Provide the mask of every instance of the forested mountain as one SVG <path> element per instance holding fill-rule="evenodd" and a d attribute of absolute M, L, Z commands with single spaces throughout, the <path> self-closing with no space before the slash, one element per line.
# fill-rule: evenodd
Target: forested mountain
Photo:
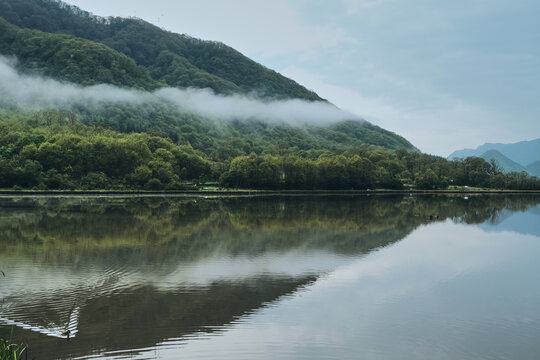
<path fill-rule="evenodd" d="M 107 84 L 149 90 L 169 86 L 181 87 L 210 88 L 219 93 L 257 94 L 264 97 L 321 100 L 317 95 L 294 82 L 260 65 L 221 43 L 206 41 L 171 33 L 138 19 L 108 18 L 97 17 L 62 2 L 49 0 L 0 0 L 0 14 L 13 23 L 0 19 L 0 54 L 16 56 L 19 62 L 18 69 L 26 72 L 37 73 L 84 85 Z M 415 149 L 412 145 L 400 136 L 363 121 L 354 121 L 328 126 L 300 126 L 286 122 L 269 124 L 254 119 L 246 122 L 235 121 L 222 125 L 219 129 L 197 114 L 179 114 L 177 110 L 163 104 L 123 104 L 89 109 L 78 105 L 77 112 L 82 122 L 102 124 L 123 132 L 155 130 L 164 131 L 175 141 L 182 141 L 206 152 L 220 153 L 221 158 L 232 155 L 217 145 L 222 141 L 237 143 L 236 155 L 254 152 L 258 153 L 269 147 L 297 147 L 302 150 L 315 149 L 336 149 L 365 144 L 394 148 Z"/>
<path fill-rule="evenodd" d="M 149 90 L 170 86 L 210 88 L 219 93 L 257 94 L 264 97 L 321 100 L 318 96 L 292 81 L 256 63 L 221 43 L 204 41 L 168 32 L 138 19 L 106 18 L 97 17 L 62 2 L 49 0 L 0 0 L 0 14 L 13 23 L 0 19 L 0 54 L 16 56 L 18 70 L 32 74 L 40 74 L 83 85 L 107 84 Z M 216 123 L 196 113 L 179 112 L 177 108 L 163 103 L 138 102 L 88 107 L 84 103 L 69 107 L 83 123 L 104 125 L 123 132 L 158 130 L 166 133 L 174 141 L 188 144 L 215 158 L 224 159 L 253 152 L 258 153 L 293 147 L 301 151 L 342 149 L 365 144 L 397 149 L 415 149 L 412 145 L 400 136 L 363 121 L 348 121 L 340 123 L 328 121 L 326 125 L 300 125 L 292 116 L 290 125 L 287 121 L 268 123 L 255 118 L 245 121 L 231 121 L 216 127 Z"/>
<path fill-rule="evenodd" d="M 0 188 L 63 189 L 181 189 L 209 181 L 228 187 L 272 189 L 353 189 L 413 187 L 431 189 L 460 185 L 516 189 L 540 189 L 540 180 L 516 173 L 504 174 L 483 159 L 473 158 L 451 162 L 438 157 L 422 154 L 404 138 L 336 108 L 299 84 L 249 59 L 226 45 L 171 33 L 138 19 L 101 18 L 56 0 L 0 0 Z"/>

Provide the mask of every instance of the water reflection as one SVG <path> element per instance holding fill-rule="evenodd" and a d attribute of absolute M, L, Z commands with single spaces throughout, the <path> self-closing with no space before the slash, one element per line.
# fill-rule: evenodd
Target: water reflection
<path fill-rule="evenodd" d="M 0 263 L 6 274 L 1 286 L 0 335 L 6 334 L 10 326 L 16 325 L 18 336 L 30 345 L 31 355 L 41 359 L 111 353 L 134 355 L 159 344 L 160 353 L 171 348 L 170 342 L 183 343 L 188 339 L 233 328 L 238 322 L 259 314 L 262 309 L 270 309 L 285 297 L 296 299 L 293 295 L 302 289 L 318 289 L 321 285 L 321 275 L 326 274 L 325 282 L 349 267 L 373 263 L 373 253 L 366 262 L 360 259 L 375 250 L 398 242 L 423 225 L 476 224 L 495 230 L 509 216 L 534 213 L 540 198 L 531 196 L 472 196 L 468 197 L 408 196 L 353 196 L 319 197 L 248 197 L 203 199 L 198 197 L 86 198 L 80 197 L 0 198 L 0 231 L 3 251 L 0 256 Z M 381 276 L 386 259 L 370 270 L 363 265 L 362 274 Z M 72 329 L 73 340 L 69 342 L 57 337 L 64 328 Z M 418 250 L 423 259 L 429 247 Z M 465 271 L 468 267 L 460 264 L 455 271 Z M 400 272 L 407 274 L 412 269 L 402 268 Z M 392 284 L 393 293 L 401 288 Z"/>
<path fill-rule="evenodd" d="M 480 226 L 487 231 L 509 231 L 521 234 L 540 236 L 540 205 L 536 206 L 531 208 L 526 211 L 515 211 L 504 209 L 498 213 L 497 217 L 486 223 Z"/>
<path fill-rule="evenodd" d="M 540 346 L 537 339 L 540 328 L 540 290 L 537 285 L 537 274 L 540 268 L 537 258 L 540 248 L 540 242 L 538 237 L 511 234 L 507 232 L 487 233 L 478 228 L 448 222 L 420 228 L 401 242 L 341 267 L 312 284 L 307 295 L 295 297 L 281 302 L 279 307 L 266 308 L 253 315 L 246 323 L 233 326 L 224 335 L 211 337 L 203 343 L 194 339 L 182 344 L 181 355 L 187 358 L 205 359 L 219 354 L 224 358 L 234 358 L 236 354 L 256 354 L 252 358 L 311 359 L 533 359 L 538 357 Z M 157 348 L 155 355 L 174 360 L 173 350 Z"/>

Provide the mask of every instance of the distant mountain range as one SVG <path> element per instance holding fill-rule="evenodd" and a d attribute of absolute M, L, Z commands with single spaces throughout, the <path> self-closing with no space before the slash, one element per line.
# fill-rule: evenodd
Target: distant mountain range
<path fill-rule="evenodd" d="M 482 145 L 475 149 L 464 149 L 453 152 L 447 159 L 465 158 L 473 156 L 484 158 L 488 161 L 494 159 L 505 172 L 511 172 L 513 171 L 520 172 L 524 171 L 534 176 L 540 177 L 540 138 L 534 140 L 517 142 L 512 144 L 492 143 L 487 143 Z"/>

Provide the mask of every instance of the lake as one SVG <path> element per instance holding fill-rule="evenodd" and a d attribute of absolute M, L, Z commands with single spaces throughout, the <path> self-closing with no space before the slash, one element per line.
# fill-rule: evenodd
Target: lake
<path fill-rule="evenodd" d="M 0 197 L 0 268 L 6 275 L 0 277 L 0 337 L 8 337 L 12 328 L 17 341 L 28 344 L 28 358 L 43 359 L 409 359 L 540 359 L 540 195 L 401 195 L 229 196 L 151 196 L 133 197 L 111 196 L 42 196 Z M 68 328 L 72 332 L 69 341 L 61 334 Z"/>

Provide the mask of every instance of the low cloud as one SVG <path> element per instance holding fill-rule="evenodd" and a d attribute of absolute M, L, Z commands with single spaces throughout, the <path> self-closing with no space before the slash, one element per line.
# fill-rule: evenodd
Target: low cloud
<path fill-rule="evenodd" d="M 14 103 L 19 106 L 35 110 L 55 108 L 68 109 L 75 104 L 90 107 L 107 104 L 131 104 L 158 103 L 163 102 L 176 105 L 181 112 L 194 113 L 205 117 L 227 121 L 256 119 L 268 122 L 280 122 L 300 124 L 326 124 L 351 119 L 360 120 L 357 116 L 339 109 L 331 104 L 324 102 L 311 102 L 297 99 L 283 100 L 262 100 L 240 95 L 223 96 L 215 94 L 211 89 L 188 89 L 164 88 L 150 92 L 121 88 L 110 85 L 81 86 L 41 76 L 22 74 L 16 70 L 16 60 L 0 56 L 0 98 Z"/>
<path fill-rule="evenodd" d="M 247 119 L 255 119 L 273 122 L 313 123 L 317 124 L 328 123 L 357 118 L 356 116 L 341 110 L 327 102 L 311 102 L 297 99 L 285 100 L 263 101 L 238 95 L 228 96 L 215 95 L 211 89 L 189 89 L 183 90 L 171 88 L 165 88 L 155 91 L 154 95 L 161 99 L 177 105 L 182 109 L 191 112 L 197 113 L 206 117 L 219 118 L 224 120 Z"/>

